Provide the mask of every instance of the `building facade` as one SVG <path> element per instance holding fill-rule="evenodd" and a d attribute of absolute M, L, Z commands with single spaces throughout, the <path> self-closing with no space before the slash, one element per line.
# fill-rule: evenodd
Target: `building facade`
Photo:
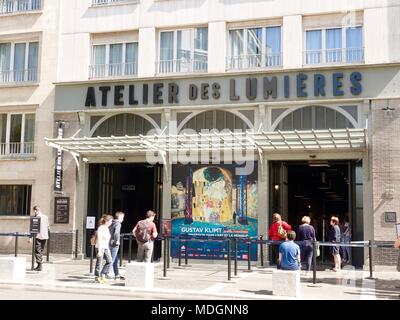
<path fill-rule="evenodd" d="M 396 165 L 397 149 L 400 53 L 398 20 L 400 5 L 395 1 L 337 1 L 329 3 L 313 0 L 218 1 L 208 0 L 147 0 L 135 1 L 61 0 L 53 45 L 59 44 L 55 54 L 57 68 L 51 67 L 55 89 L 53 99 L 49 99 L 48 125 L 36 139 L 49 158 L 32 160 L 40 167 L 46 163 L 47 176 L 37 171 L 34 179 L 46 181 L 47 192 L 41 193 L 40 201 L 54 218 L 54 228 L 61 230 L 79 229 L 80 236 L 78 251 L 85 253 L 88 243 L 88 217 L 98 218 L 102 214 L 122 210 L 127 213 L 126 232 L 151 208 L 157 211 L 159 223 L 174 234 L 245 237 L 262 235 L 266 237 L 272 214 L 277 211 L 293 226 L 298 226 L 303 215 L 310 215 L 318 233 L 318 240 L 324 240 L 331 214 L 350 221 L 351 240 L 372 240 L 382 243 L 392 243 L 396 235 L 400 170 Z M 201 247 L 193 243 L 188 256 L 202 258 L 223 258 L 227 249 L 217 244 Z M 397 265 L 397 251 L 389 249 L 375 249 L 375 264 Z M 368 260 L 368 251 L 352 249 L 350 260 L 355 266 L 363 266 Z M 69 201 L 69 209 L 63 214 L 54 212 L 56 201 L 62 205 Z M 36 183 L 31 186 L 35 201 L 38 190 Z M 258 253 L 255 246 L 250 254 L 255 260 Z M 57 168 L 47 165 L 55 163 L 55 157 L 60 161 Z M 176 256 L 177 248 L 173 243 L 172 254 Z M 243 260 L 247 253 L 240 249 Z"/>

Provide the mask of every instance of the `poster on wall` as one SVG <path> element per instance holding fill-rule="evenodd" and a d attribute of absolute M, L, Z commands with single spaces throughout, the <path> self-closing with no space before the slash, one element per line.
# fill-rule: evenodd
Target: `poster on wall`
<path fill-rule="evenodd" d="M 249 175 L 236 175 L 237 165 L 232 164 L 206 165 L 178 165 L 173 165 L 172 178 L 171 203 L 172 227 L 172 237 L 183 236 L 221 238 L 227 237 L 244 238 L 257 237 L 257 206 L 258 202 L 257 167 L 256 163 L 253 172 Z M 188 241 L 188 258 L 223 259 L 227 257 L 227 241 L 210 241 L 204 242 Z M 244 260 L 248 258 L 247 243 L 238 241 L 238 259 Z M 172 245 L 172 257 L 178 257 L 178 240 L 173 240 Z M 251 260 L 257 260 L 257 244 L 251 244 Z M 187 249 L 182 245 L 182 253 Z"/>

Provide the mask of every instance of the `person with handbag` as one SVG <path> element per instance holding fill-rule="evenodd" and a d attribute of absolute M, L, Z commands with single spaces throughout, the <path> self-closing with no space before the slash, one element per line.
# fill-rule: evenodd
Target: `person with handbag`
<path fill-rule="evenodd" d="M 291 230 L 292 228 L 289 224 L 284 221 L 282 221 L 281 215 L 278 213 L 274 213 L 272 216 L 272 223 L 269 229 L 269 239 L 273 241 L 285 241 L 287 236 L 287 232 Z M 276 262 L 279 269 L 278 259 L 279 251 L 279 244 L 272 244 L 270 248 L 272 253 L 271 257 L 272 263 Z"/>
<path fill-rule="evenodd" d="M 301 257 L 301 261 L 306 261 L 306 268 L 307 272 L 311 270 L 313 254 L 313 248 L 312 244 L 313 240 L 317 237 L 315 235 L 315 231 L 314 227 L 310 224 L 311 220 L 309 216 L 303 216 L 301 221 L 302 225 L 299 226 L 298 231 L 298 241 L 301 241 L 300 246 Z"/>

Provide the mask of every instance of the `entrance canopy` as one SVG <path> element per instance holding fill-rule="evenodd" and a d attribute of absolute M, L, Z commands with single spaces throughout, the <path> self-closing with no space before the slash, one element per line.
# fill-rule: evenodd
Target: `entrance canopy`
<path fill-rule="evenodd" d="M 366 129 L 327 129 L 329 130 L 283 131 L 265 132 L 261 131 L 257 132 L 230 132 L 200 133 L 173 135 L 164 134 L 154 135 L 95 137 L 73 137 L 69 138 L 45 139 L 49 146 L 69 152 L 76 156 L 114 155 L 128 153 L 134 155 L 144 154 L 148 152 L 159 152 L 164 155 L 173 152 L 198 151 L 241 150 L 261 152 L 298 151 L 316 151 L 320 150 L 337 151 L 343 150 L 354 151 L 363 151 L 366 146 Z"/>

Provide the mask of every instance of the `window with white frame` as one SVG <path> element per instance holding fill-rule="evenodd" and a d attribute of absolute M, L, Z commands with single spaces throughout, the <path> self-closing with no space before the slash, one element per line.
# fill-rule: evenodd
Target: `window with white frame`
<path fill-rule="evenodd" d="M 274 26 L 272 27 L 258 27 L 229 30 L 229 55 L 227 58 L 227 69 L 233 69 L 257 68 L 264 67 L 272 67 L 281 65 L 281 26 Z"/>
<path fill-rule="evenodd" d="M 90 78 L 94 78 L 115 77 L 122 76 L 137 75 L 138 55 L 138 42 L 128 42 L 126 43 L 102 44 L 97 44 L 92 46 L 92 62 L 90 66 L 89 74 Z"/>
<path fill-rule="evenodd" d="M 25 12 L 32 11 L 41 10 L 41 0 L 0 0 L 0 14 L 4 14 L 18 12 Z"/>
<path fill-rule="evenodd" d="M 355 27 L 337 28 L 306 30 L 306 40 L 305 63 L 308 64 L 335 63 L 355 63 L 364 61 L 363 34 L 363 29 L 360 25 Z"/>
<path fill-rule="evenodd" d="M 160 32 L 159 59 L 157 69 L 159 73 L 190 72 L 198 72 L 207 71 L 208 67 L 208 27 L 201 27 L 199 28 L 194 28 L 170 31 L 164 31 Z"/>
<path fill-rule="evenodd" d="M 19 154 L 34 154 L 35 121 L 35 114 L 31 113 L 0 113 L 0 156 L 5 156 Z"/>
<path fill-rule="evenodd" d="M 0 83 L 36 82 L 38 79 L 38 60 L 39 42 L 15 42 L 9 43 L 0 43 Z"/>

